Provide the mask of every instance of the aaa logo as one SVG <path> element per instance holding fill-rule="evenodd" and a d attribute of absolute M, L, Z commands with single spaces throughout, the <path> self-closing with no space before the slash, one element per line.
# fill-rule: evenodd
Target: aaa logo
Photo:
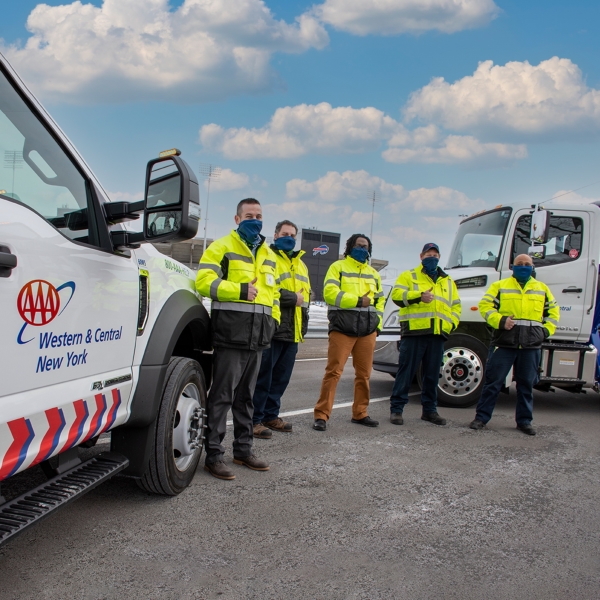
<path fill-rule="evenodd" d="M 75 290 L 75 283 L 71 281 L 65 283 L 57 287 L 45 280 L 38 279 L 27 282 L 20 291 L 17 300 L 17 309 L 24 323 L 17 338 L 18 344 L 26 344 L 34 338 L 23 341 L 22 337 L 27 325 L 38 326 L 43 326 L 48 324 L 64 311 L 72 298 Z M 62 301 L 60 292 L 65 289 L 70 290 L 70 294 L 61 310 Z"/>

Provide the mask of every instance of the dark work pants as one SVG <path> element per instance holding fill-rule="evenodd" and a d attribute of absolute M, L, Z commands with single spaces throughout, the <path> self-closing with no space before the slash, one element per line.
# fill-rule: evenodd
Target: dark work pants
<path fill-rule="evenodd" d="M 226 433 L 226 422 L 228 411 L 232 409 L 234 429 L 233 455 L 237 458 L 245 457 L 252 454 L 253 436 L 253 408 L 252 399 L 260 363 L 261 352 L 217 347 L 214 351 L 213 368 L 213 381 L 207 398 L 207 424 L 205 445 L 206 451 L 206 465 L 223 459 L 224 449 L 222 443 Z"/>
<path fill-rule="evenodd" d="M 486 423 L 490 420 L 500 391 L 512 366 L 513 374 L 517 387 L 516 424 L 520 426 L 529 425 L 533 417 L 533 386 L 539 381 L 540 349 L 529 349 L 501 348 L 491 346 L 486 367 L 484 386 L 476 410 L 476 419 Z"/>
<path fill-rule="evenodd" d="M 422 413 L 427 414 L 437 412 L 437 391 L 444 348 L 445 339 L 442 335 L 426 334 L 425 335 L 403 336 L 400 341 L 399 366 L 390 400 L 391 413 L 402 413 L 409 400 L 408 395 L 410 387 L 420 364 L 422 366 L 422 388 L 421 393 Z"/>
<path fill-rule="evenodd" d="M 278 418 L 281 405 L 281 398 L 289 383 L 294 366 L 299 343 L 273 340 L 270 347 L 262 351 L 261 363 L 253 398 L 254 411 L 253 424 L 272 421 Z"/>

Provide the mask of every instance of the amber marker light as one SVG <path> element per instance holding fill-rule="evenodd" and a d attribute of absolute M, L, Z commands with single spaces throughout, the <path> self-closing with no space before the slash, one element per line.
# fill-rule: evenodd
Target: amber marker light
<path fill-rule="evenodd" d="M 479 308 L 475 306 L 471 306 L 470 310 L 473 311 L 477 311 L 478 309 Z"/>
<path fill-rule="evenodd" d="M 158 154 L 159 158 L 163 158 L 171 156 L 178 156 L 182 155 L 180 150 L 176 148 L 173 148 L 168 150 L 162 151 Z"/>

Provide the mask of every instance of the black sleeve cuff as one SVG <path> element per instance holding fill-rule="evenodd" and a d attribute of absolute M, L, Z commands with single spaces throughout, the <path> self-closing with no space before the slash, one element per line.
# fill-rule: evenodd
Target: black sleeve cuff
<path fill-rule="evenodd" d="M 357 303 L 356 307 L 358 308 L 362 307 L 362 297 L 359 297 Z"/>
<path fill-rule="evenodd" d="M 249 284 L 247 283 L 244 283 L 240 284 L 240 300 L 247 301 L 248 301 L 248 290 Z"/>
<path fill-rule="evenodd" d="M 296 307 L 297 297 L 296 293 L 284 289 L 280 289 L 280 301 L 281 307 Z"/>
<path fill-rule="evenodd" d="M 503 316 L 500 321 L 499 325 L 499 329 L 503 330 L 504 328 L 505 330 L 505 324 L 508 318 L 507 316 Z"/>
<path fill-rule="evenodd" d="M 416 298 L 407 300 L 409 305 L 416 304 L 421 302 L 421 298 L 420 297 Z"/>

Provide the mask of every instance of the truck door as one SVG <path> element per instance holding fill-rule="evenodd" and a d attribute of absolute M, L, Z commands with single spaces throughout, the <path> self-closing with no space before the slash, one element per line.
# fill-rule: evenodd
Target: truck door
<path fill-rule="evenodd" d="M 125 421 L 132 382 L 131 367 L 137 328 L 139 274 L 133 259 L 113 254 L 107 228 L 91 175 L 75 157 L 68 140 L 48 123 L 46 115 L 0 63 L 0 153 L 4 161 L 0 174 L 0 360 L 2 374 L 0 392 L 0 480 Z"/>
<path fill-rule="evenodd" d="M 589 297 L 586 298 L 586 287 L 589 277 L 593 274 L 590 268 L 589 246 L 590 242 L 588 233 L 590 230 L 589 213 L 583 211 L 551 210 L 549 238 L 546 244 L 545 258 L 534 260 L 536 278 L 549 286 L 560 308 L 560 321 L 555 337 L 570 341 L 588 341 L 590 332 L 582 330 L 584 314 L 589 306 Z M 510 257 L 510 265 L 518 254 L 527 254 L 530 244 L 530 233 L 531 215 L 521 215 L 517 220 Z M 509 276 L 503 272 L 503 277 Z"/>

